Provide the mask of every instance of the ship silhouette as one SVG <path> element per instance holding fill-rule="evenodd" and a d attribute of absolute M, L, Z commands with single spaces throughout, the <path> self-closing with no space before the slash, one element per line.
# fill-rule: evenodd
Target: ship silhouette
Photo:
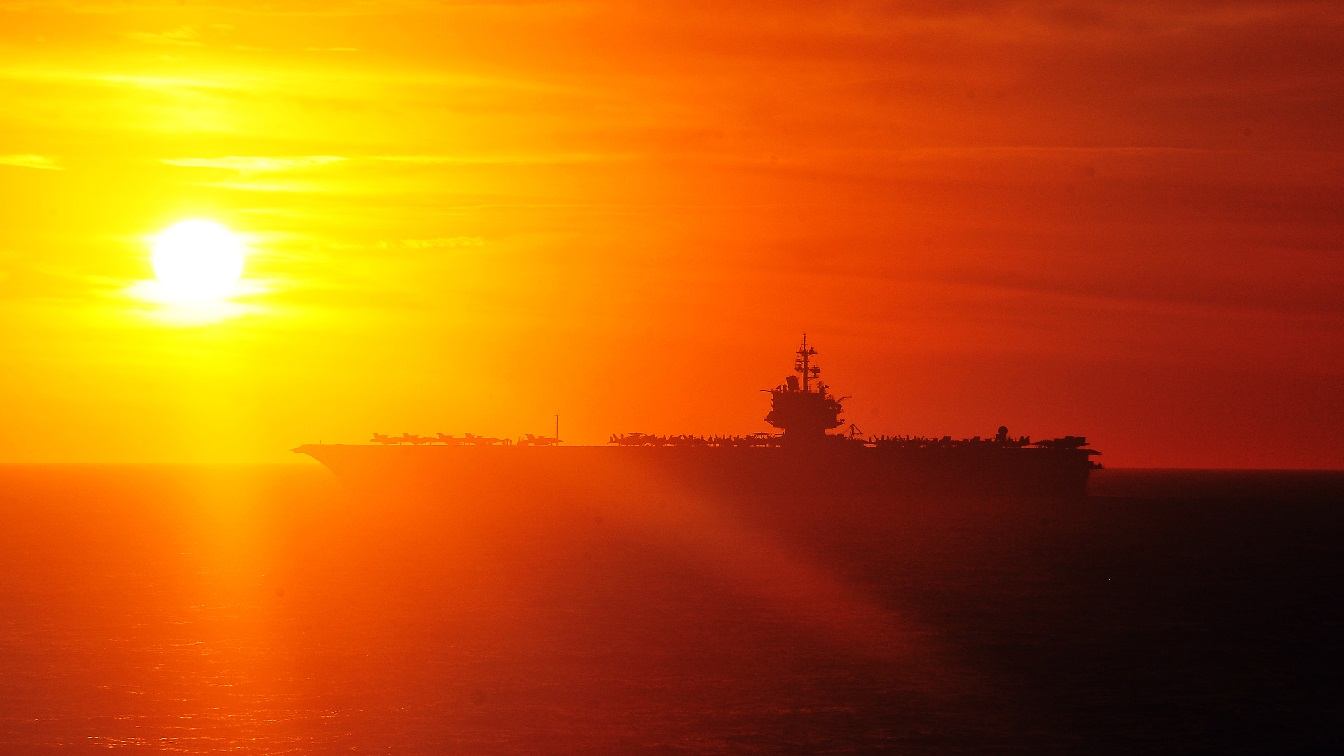
<path fill-rule="evenodd" d="M 527 435 L 517 440 L 473 435 L 374 434 L 369 444 L 305 444 L 292 450 L 315 458 L 346 482 L 371 493 L 426 493 L 436 496 L 479 498 L 492 493 L 507 495 L 616 490 L 703 489 L 732 494 L 773 496 L 882 495 L 935 491 L 1076 498 L 1084 496 L 1090 471 L 1098 467 L 1083 435 L 1034 441 L 1027 436 L 1011 437 L 1003 425 L 990 437 L 865 436 L 852 424 L 844 432 L 843 403 L 822 380 L 814 358 L 818 353 L 805 336 L 795 355 L 794 374 L 770 390 L 771 408 L 763 420 L 778 431 L 744 435 L 661 435 L 639 432 L 612 434 L 606 446 L 566 446 L 560 441 L 558 423 L 554 437 Z"/>

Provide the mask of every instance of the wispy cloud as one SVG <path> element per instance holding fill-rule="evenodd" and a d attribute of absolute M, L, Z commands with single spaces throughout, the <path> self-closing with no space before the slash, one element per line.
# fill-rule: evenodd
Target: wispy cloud
<path fill-rule="evenodd" d="M 621 153 L 560 153 L 550 154 L 488 155 L 384 155 L 361 157 L 326 155 L 189 157 L 160 159 L 162 163 L 180 167 L 230 170 L 245 174 L 290 171 L 321 167 L 340 163 L 367 162 L 393 163 L 428 166 L 559 165 L 603 162 L 633 159 L 637 155 Z"/>
<path fill-rule="evenodd" d="M 288 171 L 319 167 L 347 161 L 347 157 L 326 155 L 310 155 L 306 156 L 227 156 L 208 158 L 198 158 L 192 157 L 162 159 L 162 163 L 181 167 L 231 170 L 246 174 L 251 173 Z"/>
<path fill-rule="evenodd" d="M 543 165 L 593 163 L 636 158 L 636 154 L 620 153 L 576 153 L 492 155 L 485 154 L 477 155 L 381 155 L 370 158 L 378 161 L 427 165 Z"/>
<path fill-rule="evenodd" d="M 49 157 L 35 154 L 13 154 L 9 155 L 0 155 L 0 165 L 49 170 L 62 170 L 62 167 Z"/>
<path fill-rule="evenodd" d="M 318 249 L 345 251 L 378 250 L 378 251 L 484 247 L 487 241 L 481 236 L 455 236 L 393 240 L 383 240 L 367 243 L 336 243 L 317 245 Z"/>
<path fill-rule="evenodd" d="M 133 41 L 148 44 L 191 47 L 202 47 L 201 35 L 197 28 L 192 26 L 183 26 L 176 29 L 164 32 L 131 32 L 126 36 Z"/>
<path fill-rule="evenodd" d="M 441 237 L 421 239 L 404 239 L 397 243 L 400 248 L 407 249 L 475 247 L 481 247 L 485 245 L 484 238 L 477 236 L 459 236 L 455 237 Z"/>
<path fill-rule="evenodd" d="M 49 67 L 28 66 L 24 67 L 0 67 L 0 80 L 11 81 L 74 85 L 99 85 L 113 87 L 126 87 L 155 91 L 184 90 L 215 91 L 256 91 L 275 87 L 276 77 L 272 75 L 250 74 L 235 72 L 213 72 L 208 75 L 168 75 L 121 73 L 110 73 L 100 70 L 56 69 Z"/>
<path fill-rule="evenodd" d="M 421 0 L 281 0 L 277 2 L 246 4 L 228 10 L 235 13 L 257 16 L 323 16 L 327 17 L 381 15 L 400 10 L 432 10 L 440 8 L 442 4 Z M 163 10 L 170 5 L 160 0 L 0 0 L 0 10 L 13 11 L 64 12 L 74 14 L 101 15 L 125 15 Z"/>

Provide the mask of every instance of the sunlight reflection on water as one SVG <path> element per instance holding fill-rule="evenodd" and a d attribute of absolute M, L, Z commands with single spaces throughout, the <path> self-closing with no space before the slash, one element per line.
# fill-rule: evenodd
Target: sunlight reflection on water
<path fill-rule="evenodd" d="M 1101 500 L 1061 510 L 946 501 L 918 509 L 853 505 L 861 515 L 744 508 L 729 515 L 710 500 L 623 514 L 592 507 L 550 512 L 547 521 L 488 512 L 445 528 L 434 513 L 407 507 L 381 522 L 339 493 L 325 473 L 309 468 L 88 468 L 0 468 L 6 499 L 28 504 L 3 510 L 0 553 L 0 748 L 25 752 L 147 747 L 180 752 L 489 751 L 962 750 L 1019 746 L 1025 737 L 1044 750 L 1078 748 L 1103 740 L 1133 747 L 1160 736 L 1195 746 L 1255 737 L 1237 723 L 1259 711 L 1255 697 L 1231 704 L 1219 692 L 1251 675 L 1309 719 L 1314 681 L 1310 650 L 1329 647 L 1317 628 L 1336 605 L 1321 598 L 1321 574 L 1342 524 L 1309 507 L 1294 521 L 1220 503 L 1222 519 L 1188 518 L 1190 508 Z M 1246 602 L 1274 609 L 1274 630 L 1293 638 L 1295 657 L 1243 612 Z M 1220 730 L 1181 735 L 1180 721 L 1196 716 L 1221 722 Z M 1281 572 L 1259 578 L 1244 568 L 1273 557 Z M 1237 575 L 1235 597 L 1219 583 L 1219 574 Z M 1220 566 L 1214 573 L 1188 569 L 1194 558 Z M 1184 657 L 1140 639 L 1165 637 Z M 1136 706 L 1158 696 L 1166 708 Z"/>

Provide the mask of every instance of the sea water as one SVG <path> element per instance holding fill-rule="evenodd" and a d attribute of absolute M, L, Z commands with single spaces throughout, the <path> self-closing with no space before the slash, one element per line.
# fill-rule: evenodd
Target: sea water
<path fill-rule="evenodd" d="M 619 501 L 375 502 L 351 497 L 317 465 L 287 466 L 0 466 L 0 753 L 31 753 L 153 749 L 189 753 L 965 752 L 1308 751 L 1344 746 L 1341 642 L 1344 632 L 1344 474 L 1100 471 L 1088 500 L 856 498 L 813 502 L 742 501 L 661 490 Z"/>

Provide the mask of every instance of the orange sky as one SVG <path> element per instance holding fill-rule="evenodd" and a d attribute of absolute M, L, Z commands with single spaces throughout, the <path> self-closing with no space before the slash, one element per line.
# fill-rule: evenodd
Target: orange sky
<path fill-rule="evenodd" d="M 828 378 L 848 400 L 846 418 L 870 433 L 989 434 L 1001 423 L 1031 435 L 1088 434 L 1109 466 L 1344 467 L 1344 13 L 1332 2 L 994 3 L 442 3 L 393 0 L 247 3 L 0 0 L 0 460 L 286 460 L 299 442 L 367 440 L 370 432 L 545 433 L 559 410 L 567 442 L 603 443 L 610 432 L 751 432 L 765 429 L 766 388 L 783 379 L 801 330 L 816 340 Z M 245 291 L 212 313 L 183 313 L 135 296 L 150 272 L 146 237 L 183 217 L 211 217 L 250 237 Z"/>

